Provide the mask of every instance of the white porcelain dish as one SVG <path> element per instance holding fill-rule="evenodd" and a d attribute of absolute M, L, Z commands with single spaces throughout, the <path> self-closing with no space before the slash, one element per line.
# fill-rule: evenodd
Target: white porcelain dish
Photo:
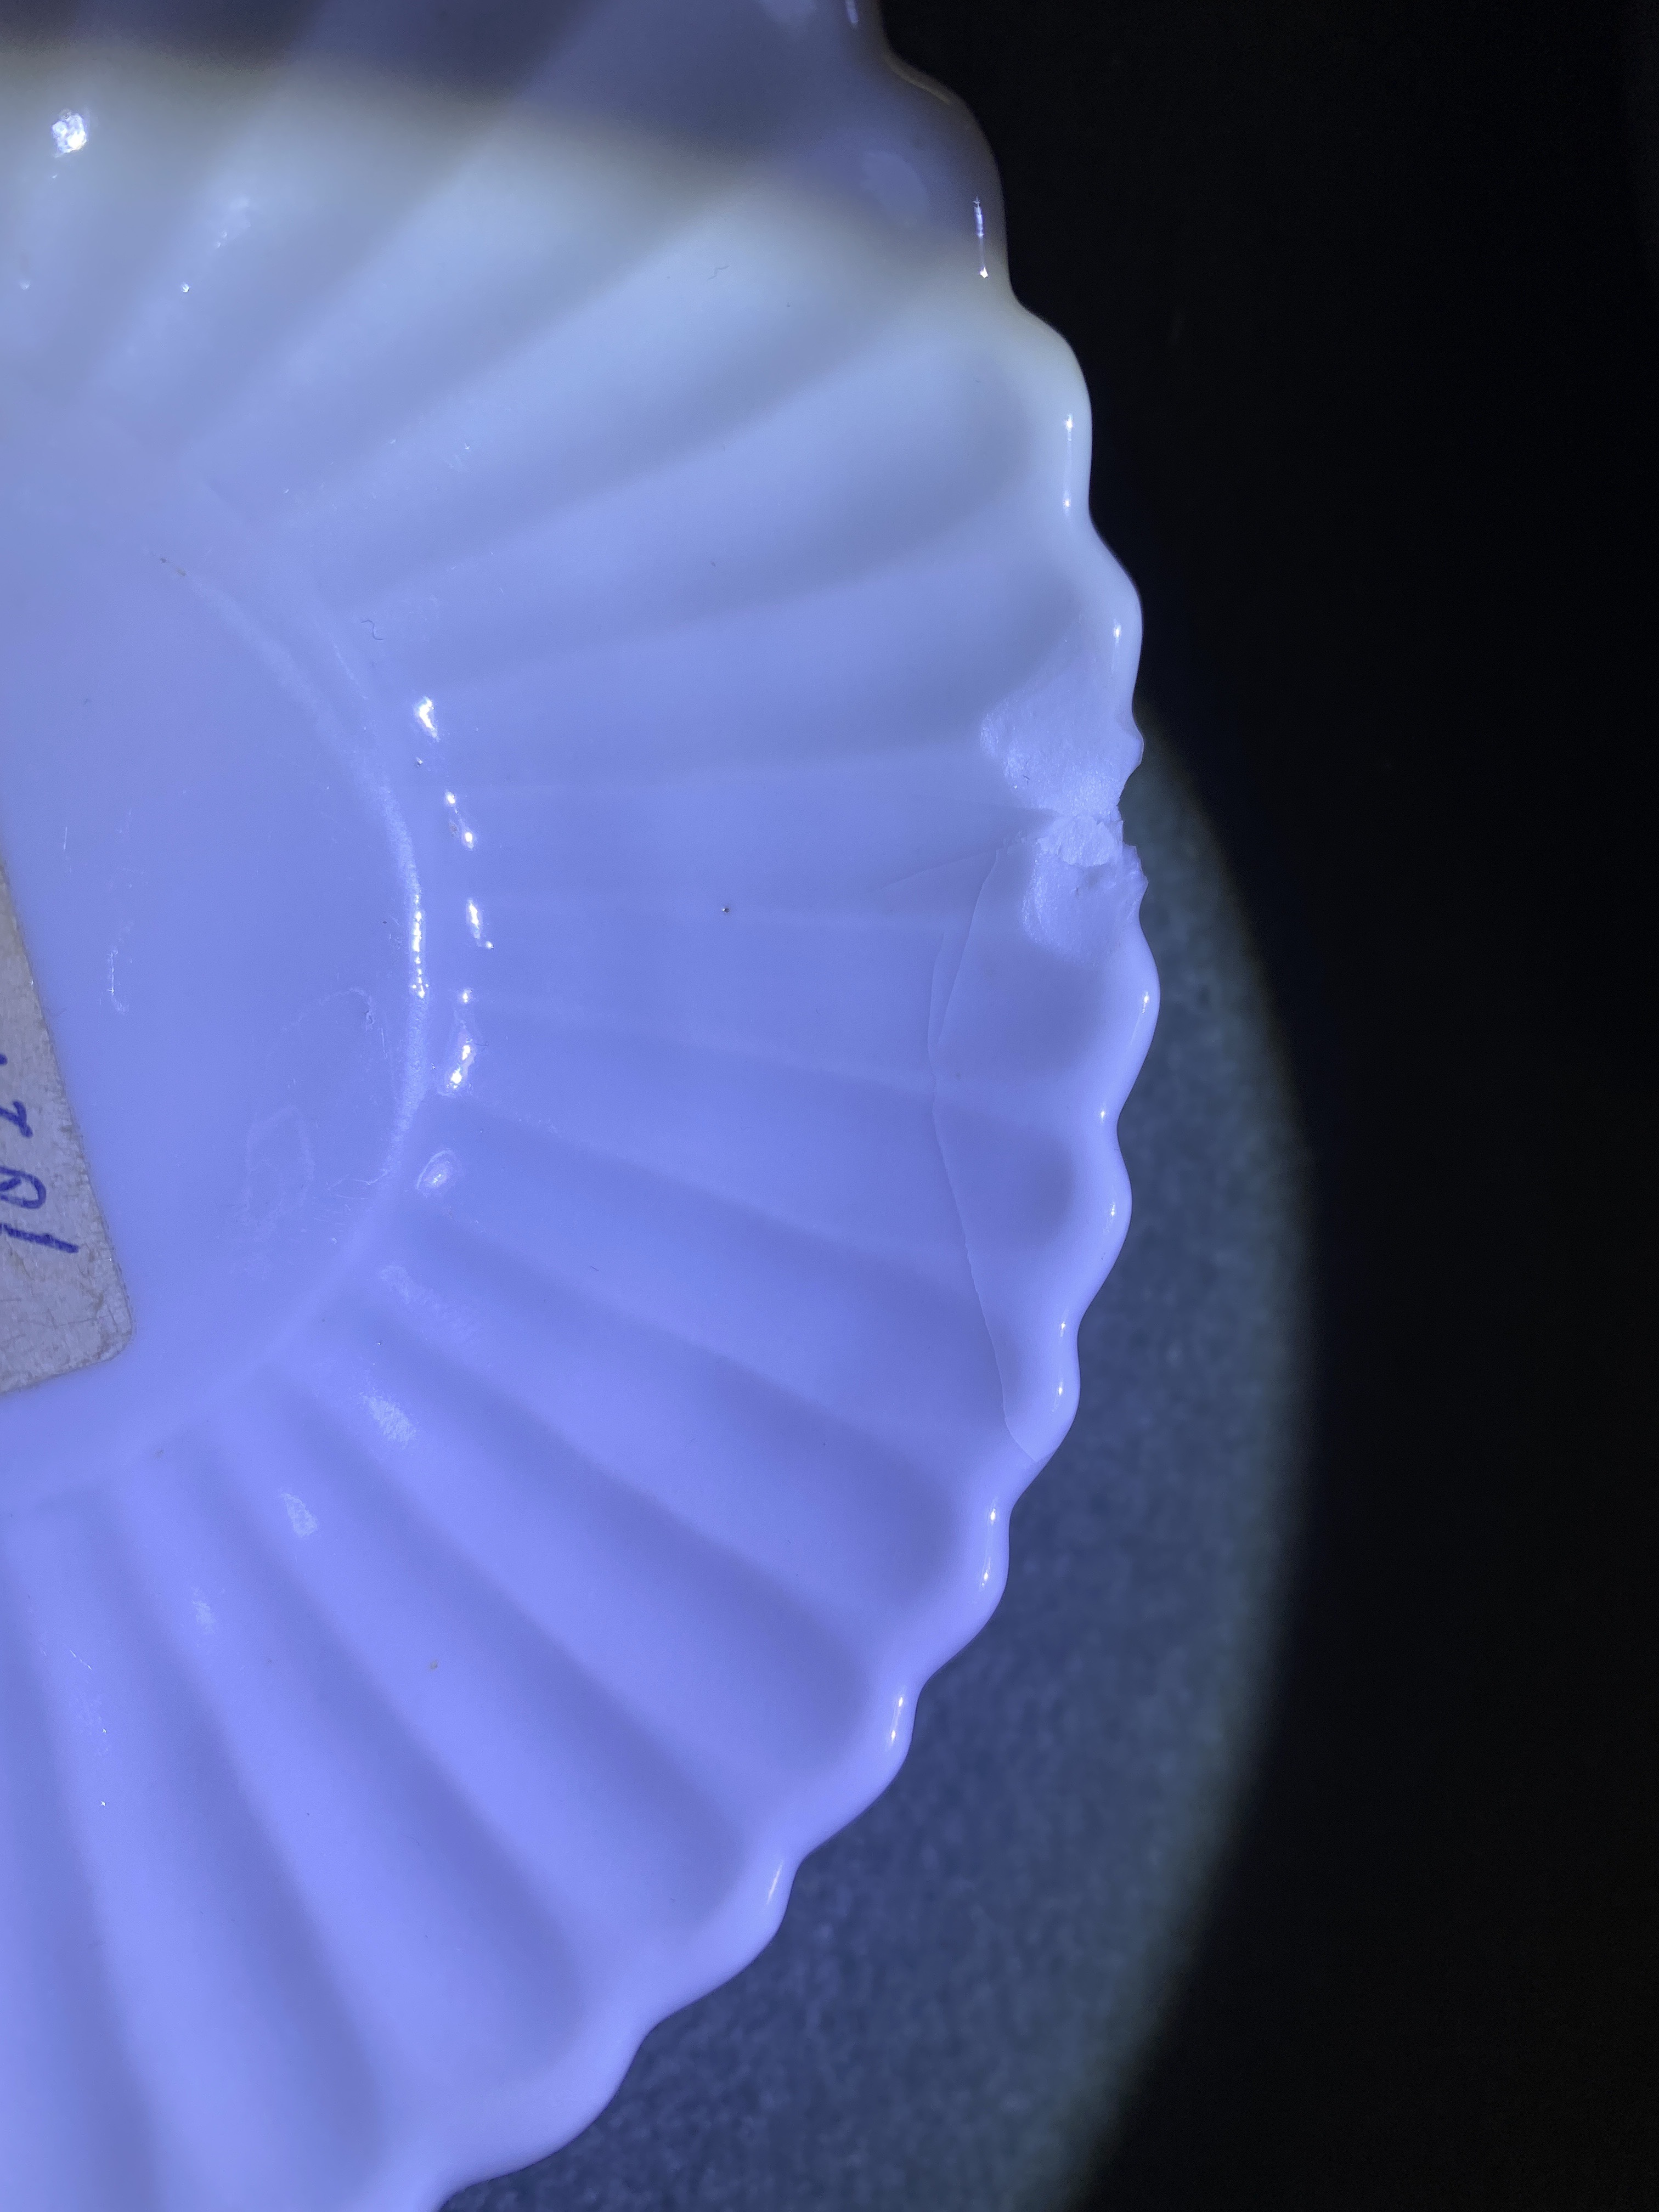
<path fill-rule="evenodd" d="M 1115 802 L 1134 759 L 1135 598 L 1089 526 L 1087 402 L 1071 356 L 1007 291 L 992 169 L 961 112 L 897 75 L 853 5 L 617 5 L 475 21 L 470 91 L 432 9 L 385 20 L 367 1 L 324 9 L 294 42 L 234 63 L 112 33 L 0 53 L 0 854 L 134 1326 L 117 1357 L 0 1397 L 0 2158 L 19 2200 L 81 2212 L 427 2212 L 451 2186 L 551 2149 L 603 2105 L 648 2026 L 747 1961 L 776 1926 L 798 1860 L 878 1793 L 902 1757 L 920 1684 L 981 1624 L 1002 1586 L 1007 1510 L 1072 1419 L 1075 1327 L 1127 1223 L 1115 1120 L 1148 1041 L 1157 993 Z"/>

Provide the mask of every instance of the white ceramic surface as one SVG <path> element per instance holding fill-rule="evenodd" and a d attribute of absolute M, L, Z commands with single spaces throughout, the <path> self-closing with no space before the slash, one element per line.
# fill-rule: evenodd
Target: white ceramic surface
<path fill-rule="evenodd" d="M 1135 598 L 1089 526 L 1087 402 L 1072 357 L 1007 292 L 993 172 L 961 112 L 895 72 L 854 5 L 752 0 L 513 13 L 466 93 L 431 13 L 353 0 L 254 62 L 108 42 L 108 9 L 83 43 L 0 50 L 0 848 L 136 1328 L 115 1360 L 0 1399 L 0 2151 L 17 2201 L 93 2212 L 428 2212 L 449 2186 L 552 2148 L 600 2106 L 651 2022 L 744 1964 L 776 1926 L 798 1859 L 871 1800 L 902 1758 L 919 1686 L 984 1620 L 1003 1583 L 1007 1509 L 1071 1420 L 1076 1325 L 1127 1223 L 1115 1119 L 1147 1042 L 1157 993 L 1115 803 L 1134 758 Z"/>

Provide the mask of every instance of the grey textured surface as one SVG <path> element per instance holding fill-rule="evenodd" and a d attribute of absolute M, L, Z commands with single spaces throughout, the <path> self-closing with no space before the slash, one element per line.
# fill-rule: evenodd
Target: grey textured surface
<path fill-rule="evenodd" d="M 1125 2092 L 1190 1937 L 1252 1747 L 1296 1495 L 1305 1389 L 1306 1232 L 1300 1143 L 1263 988 L 1215 845 L 1165 750 L 1152 744 L 1124 805 L 1152 884 L 1144 920 L 1163 976 L 1164 1012 L 1148 1063 L 1123 1118 L 1121 1140 L 1134 1186 L 1134 1218 L 1122 1256 L 1082 1329 L 1082 1411 L 1067 1442 L 1013 1513 L 1009 1589 L 990 1626 L 923 1692 L 909 1759 L 887 1795 L 802 1866 L 780 1936 L 744 1974 L 652 2033 L 610 2109 L 576 2142 L 526 2172 L 462 2191 L 451 2212 L 1006 2212 L 1060 2206 Z"/>

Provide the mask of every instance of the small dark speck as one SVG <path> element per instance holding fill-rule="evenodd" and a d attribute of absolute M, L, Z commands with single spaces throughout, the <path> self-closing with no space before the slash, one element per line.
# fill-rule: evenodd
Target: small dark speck
<path fill-rule="evenodd" d="M 720 910 L 723 914 L 729 915 L 732 910 L 729 905 L 723 905 Z"/>
<path fill-rule="evenodd" d="M 434 1670 L 438 1668 L 439 1662 L 435 1659 L 429 1662 L 428 1671 Z"/>

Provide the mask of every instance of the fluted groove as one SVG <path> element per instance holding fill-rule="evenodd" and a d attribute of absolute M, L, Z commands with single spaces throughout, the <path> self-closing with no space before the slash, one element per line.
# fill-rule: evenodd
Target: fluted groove
<path fill-rule="evenodd" d="M 13 2186 L 21 2201 L 80 2207 L 118 2203 L 129 2212 L 160 2212 L 146 2087 L 121 2031 L 121 2013 L 106 1949 L 100 1940 L 98 1901 L 65 1800 L 65 1756 L 40 1672 L 67 1663 L 63 1639 L 9 1560 L 0 1566 L 0 1711 L 4 1717 L 4 1757 L 0 1759 L 0 2120 Z M 71 2102 L 61 2095 L 65 2079 L 77 2085 Z M 97 1695 L 89 1668 L 82 1698 Z"/>
<path fill-rule="evenodd" d="M 423 2098 L 487 2086 L 509 2051 L 556 2053 L 573 2033 L 583 1998 L 580 1967 L 546 1881 L 533 1881 L 465 1800 L 377 1676 L 362 1641 L 333 1617 L 305 1520 L 276 1482 L 307 1482 L 311 1472 L 286 1453 L 270 1464 L 245 1430 L 182 1442 L 191 1474 L 171 1483 L 143 1559 L 152 1603 L 166 1615 L 171 1664 L 221 1730 L 236 1801 L 265 1839 L 307 1927 L 307 1948 L 325 1959 L 337 1989 L 332 2016 L 372 2054 L 374 2099 L 402 2124 Z M 275 2029 L 295 2032 L 274 1996 L 266 1997 Z"/>
<path fill-rule="evenodd" d="M 378 2152 L 379 2111 L 374 2076 L 301 1899 L 264 1822 L 238 1785 L 233 1747 L 160 1637 L 137 1577 L 133 1531 L 108 1513 L 35 1516 L 12 1534 L 11 1573 L 27 1590 L 75 1850 L 84 1867 L 116 2036 L 143 2090 L 157 2200 L 167 2208 L 212 2187 L 259 2212 L 276 2212 L 371 2168 Z"/>
<path fill-rule="evenodd" d="M 462 1367 L 481 1391 L 520 1410 L 598 1469 L 814 1609 L 843 1619 L 867 1607 L 902 1615 L 947 1567 L 959 1505 L 939 1467 L 905 1455 L 847 1413 L 802 1397 L 752 1369 L 557 1281 L 465 1228 L 434 1219 L 406 1221 L 378 1272 L 362 1329 L 371 1328 L 414 1369 Z M 768 1470 L 762 1484 L 744 1476 L 750 1466 Z"/>
<path fill-rule="evenodd" d="M 544 1897 L 574 1958 L 587 1953 L 596 1938 L 617 1948 L 713 1910 L 734 1876 L 738 1857 L 732 1820 L 673 1742 L 644 1727 L 561 1631 L 556 1611 L 523 1607 L 500 1575 L 501 1545 L 490 1502 L 501 1479 L 475 1448 L 458 1519 L 476 1534 L 473 1544 L 459 1543 L 440 1517 L 457 1463 L 434 1449 L 434 1428 L 388 1440 L 359 1390 L 337 1395 L 313 1363 L 301 1382 L 272 1372 L 236 1417 L 238 1464 L 251 1470 L 259 1436 L 268 1476 L 285 1462 L 307 1486 L 307 1511 L 317 1525 L 290 1553 L 282 1536 L 295 1528 L 281 1493 L 256 1494 L 246 1473 L 239 1479 L 247 1509 L 303 1574 L 305 1589 L 395 1727 L 409 1735 L 466 1820 L 490 1832 L 514 1863 L 525 1893 Z"/>
<path fill-rule="evenodd" d="M 1059 646 L 1077 616 L 1073 579 L 1048 543 L 1030 530 L 1024 494 L 994 501 L 895 567 L 871 564 L 857 574 L 818 579 L 791 601 L 731 607 L 685 624 L 617 637 L 547 638 L 533 627 L 508 640 L 489 664 L 458 672 L 418 646 L 397 667 L 434 698 L 445 760 L 473 787 L 587 780 L 613 786 L 632 778 L 773 763 L 781 744 L 797 763 L 835 758 L 873 763 L 896 745 L 914 749 L 929 738 L 953 744 Z M 931 640 L 925 659 L 914 650 L 919 629 Z"/>
<path fill-rule="evenodd" d="M 812 285 L 787 296 L 786 269 L 799 265 L 801 223 L 725 179 L 693 169 L 682 190 L 663 192 L 646 234 L 610 248 L 605 279 L 573 295 L 568 265 L 584 240 L 574 225 L 552 284 L 543 240 L 514 235 L 518 267 L 503 252 L 492 295 L 536 297 L 556 313 L 462 365 L 443 386 L 424 378 L 418 403 L 401 410 L 379 379 L 374 433 L 325 471 L 308 452 L 280 473 L 299 494 L 279 510 L 296 540 L 319 528 L 356 544 L 359 564 L 378 556 L 393 566 L 357 580 L 385 588 L 406 549 L 386 519 L 415 478 L 429 525 L 441 528 L 451 558 L 468 556 L 574 506 L 686 464 L 771 410 L 813 402 L 818 387 L 854 369 L 861 353 L 907 306 L 908 268 L 895 264 L 884 289 L 872 282 L 868 257 L 850 254 L 844 230 L 819 225 Z M 347 331 L 319 332 L 301 362 L 276 363 L 269 408 L 277 435 L 292 450 L 297 431 L 287 392 L 295 379 L 327 392 L 350 357 Z M 684 303 L 674 355 L 642 354 L 634 341 L 641 318 L 660 314 L 665 288 Z M 620 150 L 599 148 L 623 191 L 631 173 Z M 746 259 L 734 269 L 731 235 L 742 228 Z M 459 221 L 470 239 L 481 226 L 476 207 Z M 261 471 L 276 483 L 282 447 Z M 500 184 L 476 179 L 482 198 Z"/>
<path fill-rule="evenodd" d="M 899 1607 L 884 1589 L 828 1588 L 805 1542 L 779 1547 L 776 1513 L 757 1512 L 758 1530 L 732 1527 L 719 1490 L 698 1474 L 638 1457 L 651 1428 L 660 1434 L 659 1390 L 648 1376 L 636 1382 L 644 1407 L 606 1423 L 518 1364 L 483 1367 L 410 1323 L 378 1313 L 330 1329 L 331 1352 L 307 1350 L 307 1388 L 326 1390 L 336 1416 L 398 1466 L 398 1480 L 484 1575 L 507 1578 L 517 1601 L 592 1678 L 696 1750 L 700 1765 L 782 1775 L 823 1755 L 840 1740 L 863 1692 L 848 1632 Z M 629 1381 L 612 1364 L 594 1376 L 600 1389 Z M 890 1516 L 898 1540 L 918 1540 L 902 1515 Z M 706 1422 L 702 1459 L 719 1438 L 719 1421 Z M 572 1358 L 594 1349 L 588 1337 Z"/>
<path fill-rule="evenodd" d="M 922 1452 L 927 1461 L 959 1459 L 997 1401 L 989 1352 L 969 1279 L 945 1290 L 927 1272 L 692 1186 L 671 1175 L 490 1107 L 484 1094 L 446 1103 L 442 1121 L 458 1138 L 487 1121 L 491 1138 L 444 1197 L 451 1217 L 586 1297 L 720 1356 L 827 1410 L 854 1407 L 860 1425 L 901 1449 Z"/>

